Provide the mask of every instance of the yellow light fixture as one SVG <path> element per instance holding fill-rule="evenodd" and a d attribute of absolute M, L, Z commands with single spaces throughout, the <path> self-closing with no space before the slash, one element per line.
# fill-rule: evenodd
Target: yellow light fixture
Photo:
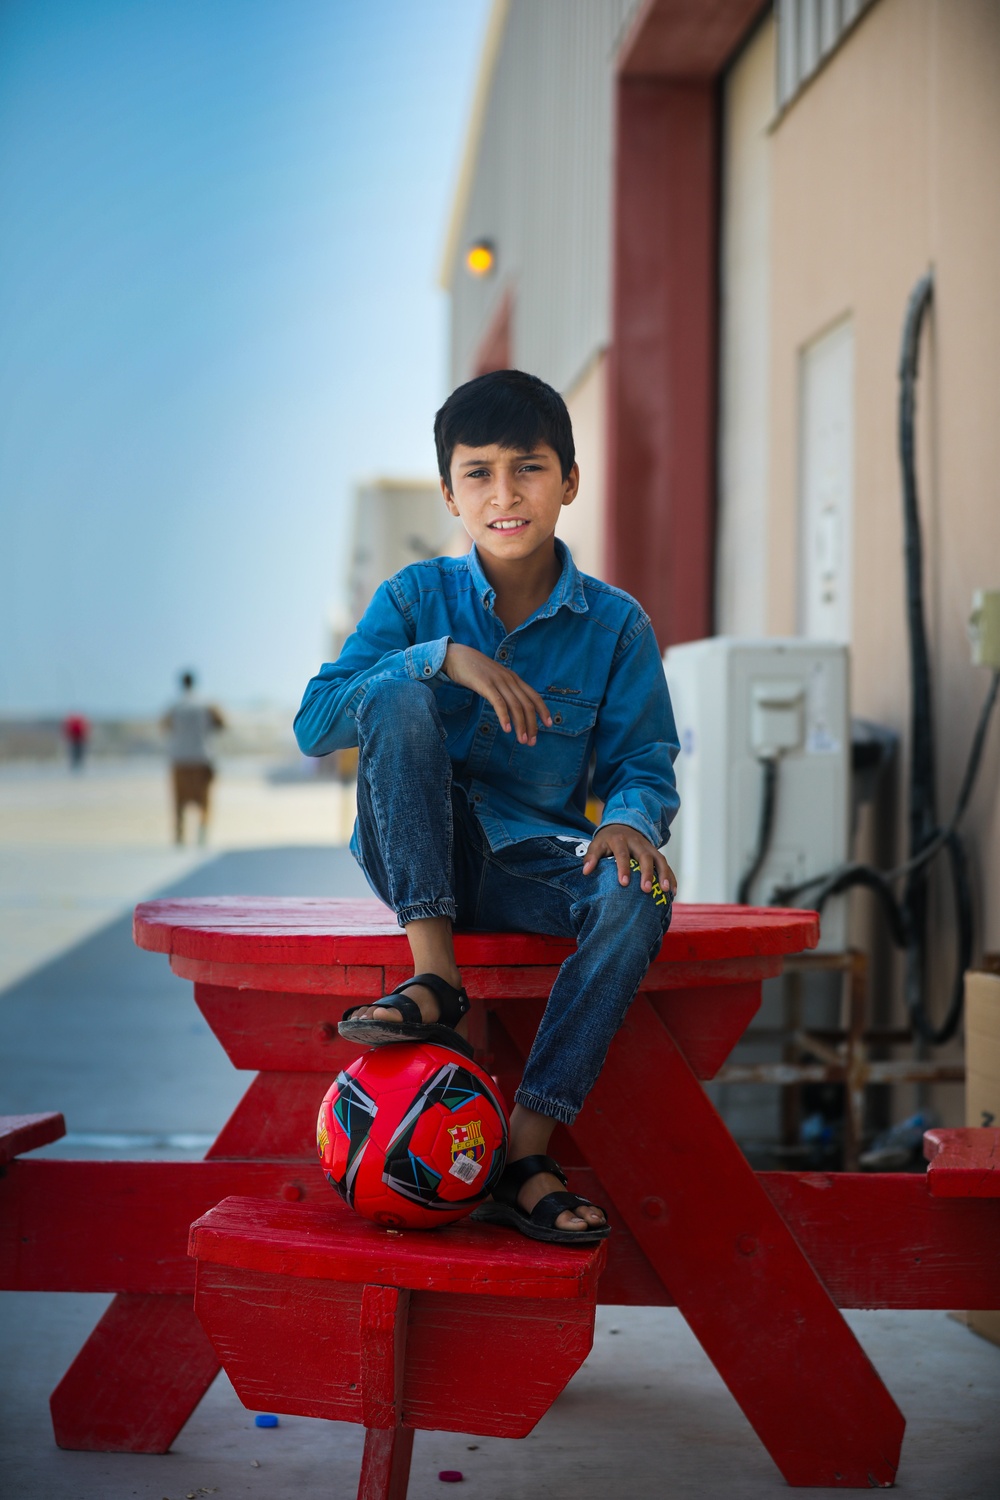
<path fill-rule="evenodd" d="M 482 277 L 491 273 L 495 266 L 496 256 L 493 244 L 486 240 L 479 240 L 471 244 L 466 253 L 465 261 L 468 272 L 475 277 Z"/>

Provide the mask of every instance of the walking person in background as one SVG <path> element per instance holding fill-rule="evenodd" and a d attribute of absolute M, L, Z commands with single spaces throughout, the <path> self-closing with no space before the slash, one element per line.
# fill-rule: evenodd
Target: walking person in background
<path fill-rule="evenodd" d="M 195 693 L 195 676 L 190 670 L 180 675 L 181 696 L 167 711 L 162 720 L 162 728 L 168 739 L 168 752 L 171 763 L 175 821 L 175 842 L 184 843 L 184 810 L 190 803 L 199 809 L 200 815 L 198 842 L 205 843 L 207 836 L 210 788 L 215 772 L 207 750 L 210 736 L 226 727 L 222 716 L 216 707 L 202 701 Z"/>
<path fill-rule="evenodd" d="M 63 734 L 68 746 L 70 768 L 79 771 L 83 768 L 90 731 L 90 724 L 82 714 L 72 713 L 65 718 L 62 726 Z"/>

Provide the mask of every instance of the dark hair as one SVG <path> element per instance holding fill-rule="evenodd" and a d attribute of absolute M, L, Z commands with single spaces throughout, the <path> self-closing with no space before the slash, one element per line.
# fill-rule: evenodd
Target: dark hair
<path fill-rule="evenodd" d="M 567 479 L 576 457 L 570 416 L 561 394 L 537 377 L 518 370 L 500 370 L 481 375 L 455 389 L 435 415 L 434 432 L 440 476 L 451 489 L 450 465 L 455 446 L 459 444 L 477 448 L 495 444 L 507 449 L 530 453 L 542 441 L 551 447 L 559 458 L 563 479 Z"/>

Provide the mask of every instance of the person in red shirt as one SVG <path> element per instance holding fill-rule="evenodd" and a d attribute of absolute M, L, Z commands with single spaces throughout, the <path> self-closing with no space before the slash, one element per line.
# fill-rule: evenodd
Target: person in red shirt
<path fill-rule="evenodd" d="M 90 733 L 90 726 L 88 721 L 83 715 L 74 713 L 67 716 L 63 724 L 63 734 L 68 746 L 70 767 L 75 770 L 82 770 Z"/>

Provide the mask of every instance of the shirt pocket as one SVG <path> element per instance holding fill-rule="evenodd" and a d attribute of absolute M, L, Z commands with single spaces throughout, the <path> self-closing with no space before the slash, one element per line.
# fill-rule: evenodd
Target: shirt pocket
<path fill-rule="evenodd" d="M 547 704 L 553 720 L 552 726 L 539 725 L 537 742 L 534 747 L 515 743 L 511 750 L 508 764 L 511 773 L 518 781 L 542 787 L 574 787 L 580 778 L 597 714 L 597 706 L 585 703 L 558 700 Z"/>

